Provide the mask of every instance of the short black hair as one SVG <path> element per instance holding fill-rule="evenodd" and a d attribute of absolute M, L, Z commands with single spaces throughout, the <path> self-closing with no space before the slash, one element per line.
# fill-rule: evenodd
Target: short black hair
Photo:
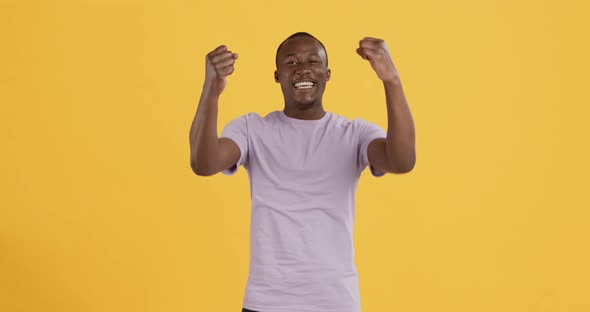
<path fill-rule="evenodd" d="M 325 53 L 326 57 L 326 67 L 328 64 L 328 58 L 327 51 L 325 47 L 322 42 L 312 35 L 306 32 L 296 32 L 284 40 L 278 47 L 276 52 L 275 61 L 277 67 L 278 69 L 278 54 L 281 48 L 284 44 L 284 43 L 290 39 L 297 37 L 308 37 L 313 39 L 317 41 L 321 46 Z"/>

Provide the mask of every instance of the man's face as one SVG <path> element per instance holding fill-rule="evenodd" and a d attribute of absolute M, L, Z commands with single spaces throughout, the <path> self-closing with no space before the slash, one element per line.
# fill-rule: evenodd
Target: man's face
<path fill-rule="evenodd" d="M 286 105 L 293 105 L 303 110 L 316 104 L 321 104 L 321 100 L 325 87 L 326 83 L 330 78 L 331 73 L 326 63 L 326 54 L 319 42 L 312 38 L 304 36 L 292 38 L 285 42 L 278 52 L 277 59 L 277 69 L 275 72 L 275 81 L 280 83 L 285 100 Z"/>

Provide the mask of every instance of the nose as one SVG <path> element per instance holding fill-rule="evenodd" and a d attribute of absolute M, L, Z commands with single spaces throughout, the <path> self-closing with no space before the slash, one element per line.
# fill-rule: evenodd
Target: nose
<path fill-rule="evenodd" d="M 310 65 L 308 63 L 304 62 L 302 62 L 296 69 L 296 73 L 299 74 L 307 73 L 311 72 Z"/>

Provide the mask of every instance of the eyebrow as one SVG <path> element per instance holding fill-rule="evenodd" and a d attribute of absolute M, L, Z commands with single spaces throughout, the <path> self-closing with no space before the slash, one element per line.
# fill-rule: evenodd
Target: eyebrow
<path fill-rule="evenodd" d="M 296 56 L 295 55 L 294 53 L 290 53 L 285 56 L 287 57 L 292 56 Z M 319 56 L 319 54 L 317 53 L 311 53 L 308 55 L 312 55 Z"/>

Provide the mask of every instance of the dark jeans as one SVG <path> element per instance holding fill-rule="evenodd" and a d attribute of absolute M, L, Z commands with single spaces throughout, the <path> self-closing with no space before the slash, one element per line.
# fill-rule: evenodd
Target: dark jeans
<path fill-rule="evenodd" d="M 242 312 L 260 312 L 258 311 L 251 310 L 244 308 L 242 308 Z"/>

